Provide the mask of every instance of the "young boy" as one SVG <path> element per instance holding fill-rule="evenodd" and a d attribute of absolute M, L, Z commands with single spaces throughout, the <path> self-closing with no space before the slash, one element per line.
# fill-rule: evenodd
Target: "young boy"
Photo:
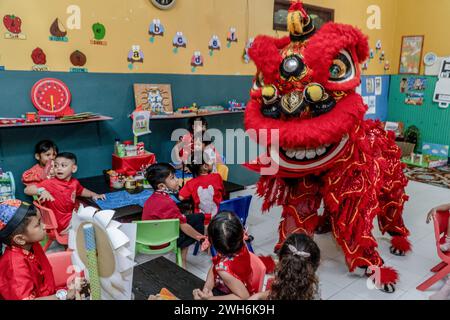
<path fill-rule="evenodd" d="M 74 299 L 75 295 L 75 290 L 56 290 L 52 268 L 39 242 L 43 240 L 45 236 L 45 232 L 41 223 L 40 215 L 33 206 L 19 200 L 8 200 L 0 203 L 0 249 L 2 244 L 7 245 L 2 257 L 0 253 L 0 300 L 26 300 L 31 299 L 54 300 L 59 300 Z"/>
<path fill-rule="evenodd" d="M 183 201 L 184 200 L 192 199 L 194 203 L 194 213 L 201 213 L 205 215 L 205 225 L 207 225 L 211 218 L 219 211 L 219 207 L 225 195 L 225 190 L 221 176 L 216 173 L 212 173 L 214 161 L 214 158 L 210 158 L 206 152 L 203 152 L 202 160 L 195 164 L 195 152 L 193 155 L 194 160 L 188 166 L 194 177 L 191 181 L 190 179 L 179 192 L 179 199 Z"/>
<path fill-rule="evenodd" d="M 65 152 L 57 155 L 55 162 L 55 177 L 51 179 L 42 181 L 36 185 L 30 185 L 25 189 L 25 193 L 32 196 L 39 196 L 39 201 L 41 201 L 42 205 L 52 210 L 55 214 L 58 225 L 58 233 L 67 233 L 69 225 L 75 205 L 76 197 L 79 196 L 89 198 L 96 200 L 101 199 L 105 200 L 105 195 L 99 195 L 87 189 L 82 187 L 78 180 L 71 176 L 77 172 L 77 157 L 72 153 Z"/>
<path fill-rule="evenodd" d="M 180 219 L 180 235 L 177 241 L 178 248 L 181 248 L 183 266 L 185 269 L 188 250 L 189 246 L 196 242 L 206 238 L 203 234 L 204 232 L 204 226 L 203 215 L 183 215 L 173 199 L 170 198 L 170 193 L 178 191 L 179 186 L 178 181 L 175 177 L 175 170 L 170 164 L 164 163 L 159 163 L 149 167 L 146 172 L 146 178 L 155 191 L 144 204 L 142 220 L 153 220 L 176 219 Z"/>
<path fill-rule="evenodd" d="M 44 140 L 37 143 L 35 147 L 35 152 L 34 156 L 38 163 L 31 168 L 24 172 L 22 176 L 22 181 L 24 184 L 26 186 L 39 183 L 43 181 L 52 177 L 51 166 L 58 152 L 58 148 L 54 142 L 49 140 Z"/>

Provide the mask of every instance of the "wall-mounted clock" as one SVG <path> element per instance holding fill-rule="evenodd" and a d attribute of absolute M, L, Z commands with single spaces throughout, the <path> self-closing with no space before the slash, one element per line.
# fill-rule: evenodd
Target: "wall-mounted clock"
<path fill-rule="evenodd" d="M 58 79 L 50 78 L 44 78 L 35 83 L 31 91 L 31 100 L 38 111 L 39 115 L 49 115 L 60 116 L 73 115 L 74 111 L 70 108 L 71 94 L 66 84 Z"/>
<path fill-rule="evenodd" d="M 151 0 L 151 3 L 155 6 L 160 9 L 165 10 L 172 8 L 175 4 L 176 0 Z"/>

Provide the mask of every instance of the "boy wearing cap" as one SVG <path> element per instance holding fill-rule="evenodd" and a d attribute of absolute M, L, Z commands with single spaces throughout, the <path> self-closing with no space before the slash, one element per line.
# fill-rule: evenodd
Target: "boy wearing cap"
<path fill-rule="evenodd" d="M 0 242 L 6 246 L 4 253 L 0 257 L 0 300 L 27 300 L 31 299 L 60 300 L 73 299 L 75 296 L 75 290 L 60 290 L 56 291 L 52 268 L 39 242 L 43 240 L 45 236 L 45 232 L 41 223 L 40 214 L 33 206 L 19 200 L 8 200 L 0 203 Z"/>

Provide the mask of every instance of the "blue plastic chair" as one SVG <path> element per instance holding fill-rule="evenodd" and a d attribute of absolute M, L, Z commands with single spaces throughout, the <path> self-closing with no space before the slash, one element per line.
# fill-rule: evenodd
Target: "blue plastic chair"
<path fill-rule="evenodd" d="M 252 195 L 248 195 L 250 196 L 239 197 L 228 200 L 221 202 L 219 209 L 219 212 L 223 211 L 227 211 L 235 213 L 239 218 L 241 222 L 244 227 L 246 226 L 246 222 L 249 214 L 249 210 L 252 198 Z M 253 253 L 254 251 L 251 245 L 252 238 L 250 235 L 250 240 L 246 241 L 249 251 Z M 199 250 L 200 244 L 197 242 L 194 249 L 193 255 L 197 255 Z M 217 255 L 213 247 L 211 247 L 211 252 L 212 256 Z"/>

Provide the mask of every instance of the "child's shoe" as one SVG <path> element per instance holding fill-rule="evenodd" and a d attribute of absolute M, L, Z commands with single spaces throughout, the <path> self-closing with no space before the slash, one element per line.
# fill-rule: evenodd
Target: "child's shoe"
<path fill-rule="evenodd" d="M 445 244 L 444 242 L 441 246 L 440 244 L 440 248 L 443 252 L 447 252 L 450 251 L 450 237 L 448 236 L 446 236 Z"/>

